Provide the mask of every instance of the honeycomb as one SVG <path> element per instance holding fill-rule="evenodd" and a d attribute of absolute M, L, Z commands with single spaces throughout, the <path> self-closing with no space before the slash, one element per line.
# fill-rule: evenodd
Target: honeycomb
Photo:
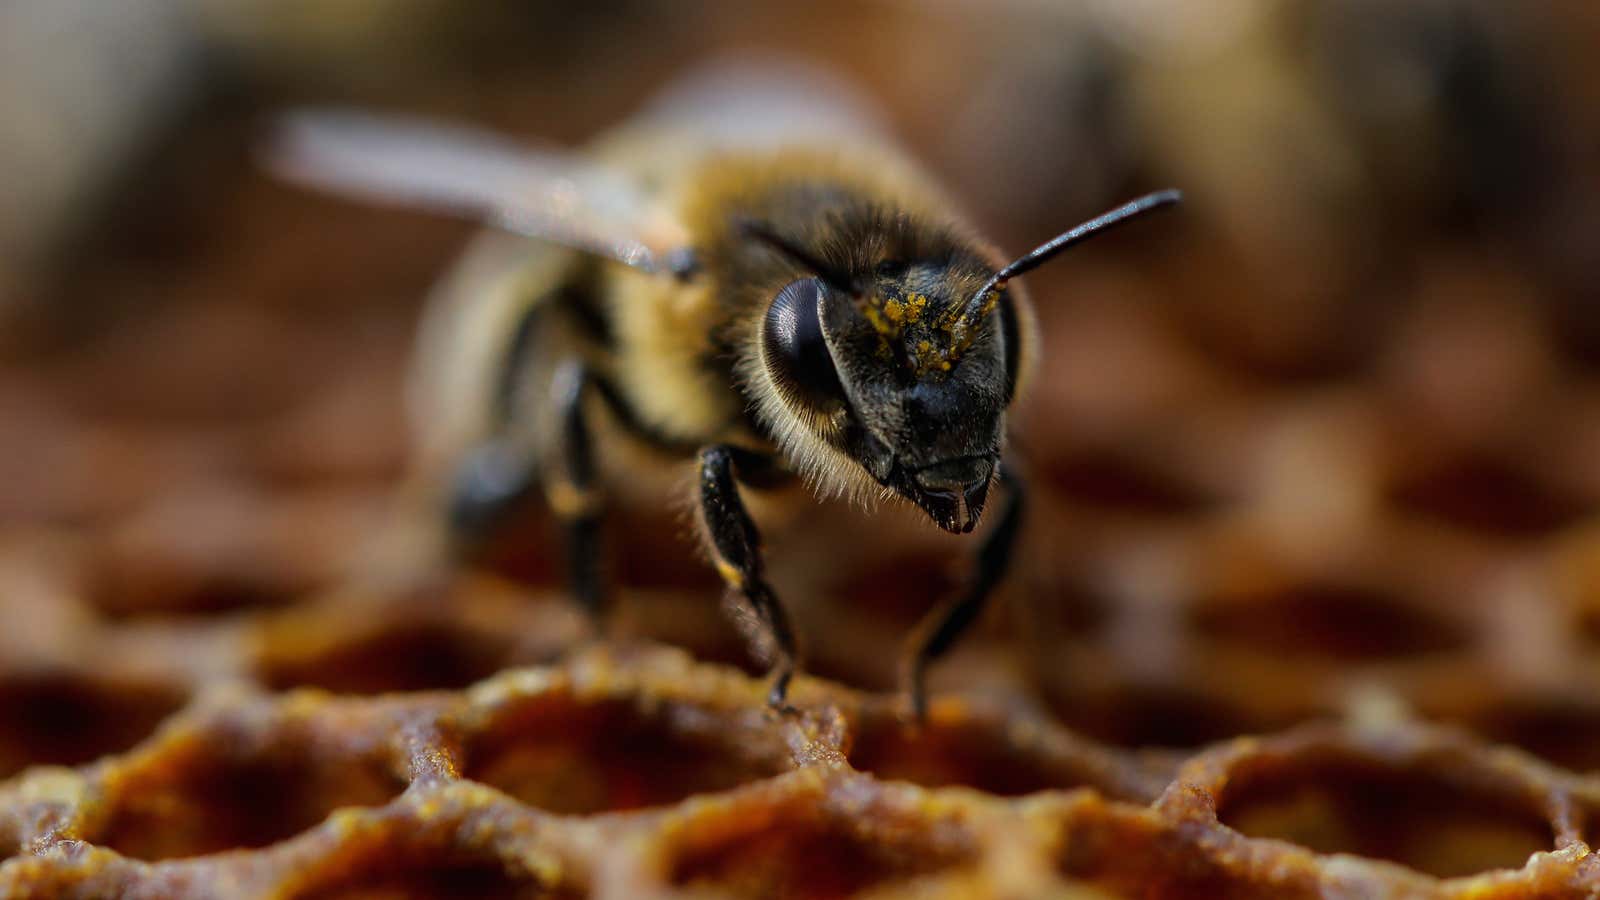
<path fill-rule="evenodd" d="M 408 442 L 402 399 L 418 299 L 470 235 L 469 227 L 294 193 L 252 168 L 255 116 L 316 87 L 225 98 L 185 123 L 83 247 L 36 319 L 10 324 L 0 372 L 0 897 L 1341 897 L 1600 898 L 1600 398 L 1593 310 L 1596 178 L 1593 29 L 1583 5 L 1549 4 L 1486 29 L 1487 66 L 1514 32 L 1544 51 L 1495 77 L 1552 87 L 1538 165 L 1467 127 L 1510 129 L 1492 103 L 1356 116 L 1360 77 L 1331 88 L 1249 31 L 1213 59 L 1155 65 L 1123 37 L 1100 48 L 1120 79 L 1124 168 L 1078 167 L 1086 211 L 1128 185 L 1186 187 L 1190 206 L 1028 276 L 1040 313 L 1042 363 L 1015 432 L 1035 492 L 1017 568 L 985 619 L 933 673 L 929 721 L 913 729 L 894 695 L 894 648 L 935 600 L 959 586 L 969 542 L 936 533 L 902 512 L 803 503 L 789 520 L 764 521 L 772 577 L 806 639 L 793 716 L 768 712 L 763 681 L 678 510 L 633 510 L 609 527 L 619 610 L 602 638 L 564 598 L 558 535 L 536 514 L 467 566 L 375 578 L 369 549 L 403 522 Z M 1396 49 L 1372 35 L 1424 33 L 1428 8 L 1352 1 L 1278 4 L 1281 19 L 1316 31 L 1337 72 Z M 556 103 L 517 70 L 498 82 L 406 90 L 541 134 Z M 885 3 L 836 52 L 850 54 L 907 31 L 954 56 L 984 45 L 970 30 Z M 988 73 L 993 88 L 1055 75 L 1059 44 L 1006 31 L 1013 69 Z M 1053 184 L 995 233 L 1015 248 L 1061 225 Z M 953 103 L 977 118 L 900 122 L 928 148 L 966 126 L 1014 142 L 1013 122 Z M 903 99 L 952 81 L 909 60 L 891 73 L 854 66 L 884 97 Z M 1238 133 L 1319 134 L 1313 167 L 1279 147 L 1237 165 Z M 953 185 L 981 184 L 988 169 L 949 157 Z M 1238 102 L 1194 104 L 1202 84 Z M 597 127 L 587 111 L 556 130 Z"/>

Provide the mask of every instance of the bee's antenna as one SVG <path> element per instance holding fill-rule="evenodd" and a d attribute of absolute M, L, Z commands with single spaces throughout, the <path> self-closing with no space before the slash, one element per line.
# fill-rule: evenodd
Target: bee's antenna
<path fill-rule="evenodd" d="M 1145 213 L 1179 203 L 1182 199 L 1181 190 L 1167 189 L 1142 196 L 1093 218 L 1055 237 L 999 270 L 966 303 L 957 322 L 961 326 L 969 329 L 985 315 L 992 306 L 990 295 L 1000 291 L 1010 279 L 1036 268 L 1070 247 Z"/>
<path fill-rule="evenodd" d="M 768 223 L 752 219 L 739 219 L 735 225 L 743 234 L 768 246 L 814 274 L 831 287 L 848 294 L 859 294 L 858 287 L 849 275 L 821 260 L 807 250 L 774 231 Z"/>

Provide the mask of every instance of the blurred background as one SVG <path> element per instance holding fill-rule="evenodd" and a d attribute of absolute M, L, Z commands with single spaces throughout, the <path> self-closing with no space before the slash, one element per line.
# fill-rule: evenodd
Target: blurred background
<path fill-rule="evenodd" d="M 1140 191 L 1177 185 L 1190 201 L 1179 213 L 1117 233 L 1027 277 L 1041 317 L 1043 361 L 1016 428 L 1041 492 L 1008 599 L 935 677 L 935 690 L 994 689 L 1116 745 L 1180 747 L 1338 714 L 1450 720 L 1572 767 L 1600 767 L 1600 16 L 1586 0 L 1524 4 L 1435 0 L 1136 0 L 769 4 L 620 0 L 559 4 L 403 0 L 23 0 L 0 5 L 0 776 L 35 762 L 75 762 L 130 745 L 212 678 L 352 691 L 461 686 L 511 663 L 547 657 L 576 628 L 559 603 L 559 558 L 537 526 L 440 594 L 332 602 L 361 544 L 383 528 L 408 457 L 403 382 L 422 297 L 473 233 L 470 225 L 316 196 L 273 182 L 250 158 L 264 121 L 293 104 L 330 102 L 464 119 L 512 134 L 576 145 L 622 120 L 672 77 L 716 56 L 784 54 L 834 69 L 881 103 L 895 132 L 999 245 L 1017 252 Z M 802 623 L 814 671 L 865 688 L 892 685 L 891 647 L 962 571 L 930 530 L 821 507 L 769 544 L 776 581 Z M 662 510 L 656 537 L 615 548 L 630 629 L 749 667 L 737 635 L 719 617 L 717 579 L 694 559 L 677 511 Z M 546 604 L 562 625 L 542 639 L 503 625 L 524 604 Z M 887 539 L 871 557 L 817 570 L 816 555 L 852 545 L 852 531 Z"/>

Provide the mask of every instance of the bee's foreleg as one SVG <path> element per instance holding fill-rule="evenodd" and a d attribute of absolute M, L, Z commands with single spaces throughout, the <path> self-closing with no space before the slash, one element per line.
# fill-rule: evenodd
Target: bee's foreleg
<path fill-rule="evenodd" d="M 772 665 L 773 680 L 767 701 L 775 708 L 786 709 L 787 687 L 798 663 L 794 635 L 785 610 L 764 577 L 759 534 L 738 493 L 737 480 L 748 475 L 738 470 L 758 465 L 762 461 L 754 454 L 726 445 L 712 445 L 700 450 L 699 507 L 701 532 L 719 572 L 730 587 L 741 592 L 764 624 L 776 652 Z"/>
<path fill-rule="evenodd" d="M 915 721 L 922 722 L 926 714 L 925 670 L 929 664 L 944 655 L 981 613 L 987 600 L 1008 569 L 1024 512 L 1026 494 L 1024 482 L 1012 467 L 1002 466 L 1001 483 L 1006 487 L 1008 496 L 995 527 L 985 538 L 977 554 L 976 563 L 967 585 L 961 594 L 930 612 L 918 625 L 908 641 L 902 664 L 901 683 Z"/>

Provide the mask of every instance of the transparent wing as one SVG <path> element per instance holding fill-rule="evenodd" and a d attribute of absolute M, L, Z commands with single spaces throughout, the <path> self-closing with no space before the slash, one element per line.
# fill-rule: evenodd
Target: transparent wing
<path fill-rule="evenodd" d="M 707 143 L 725 149 L 768 149 L 795 143 L 834 143 L 841 140 L 868 140 L 880 143 L 891 140 L 883 111 L 849 81 L 810 62 L 779 56 L 750 57 L 730 56 L 706 63 L 673 80 L 633 120 L 638 127 L 687 130 Z"/>
<path fill-rule="evenodd" d="M 532 149 L 492 133 L 422 119 L 334 109 L 306 109 L 285 115 L 262 151 L 269 168 L 289 181 L 337 193 L 475 219 L 499 228 L 587 251 L 648 271 L 661 271 L 687 238 L 679 225 L 657 211 L 638 186 L 620 174 L 559 151 Z"/>

